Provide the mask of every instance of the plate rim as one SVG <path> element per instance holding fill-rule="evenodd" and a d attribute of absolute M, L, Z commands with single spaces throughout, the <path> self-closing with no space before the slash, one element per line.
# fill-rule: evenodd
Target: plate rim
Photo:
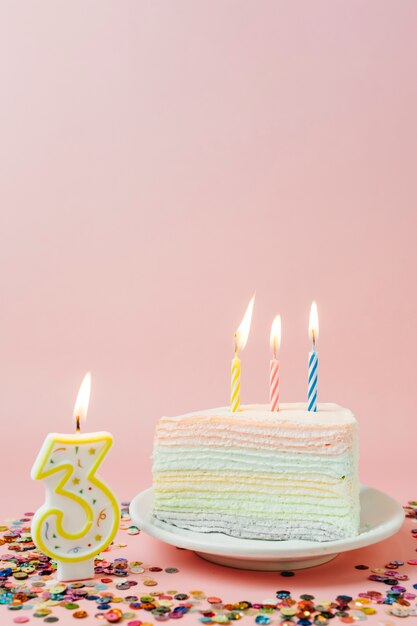
<path fill-rule="evenodd" d="M 393 512 L 373 528 L 364 531 L 355 537 L 326 542 L 316 542 L 300 540 L 263 540 L 234 538 L 222 533 L 202 533 L 177 527 L 171 524 L 157 520 L 151 515 L 148 507 L 144 516 L 140 516 L 140 505 L 151 497 L 152 487 L 148 487 L 135 496 L 130 505 L 129 509 L 132 520 L 147 534 L 170 545 L 208 554 L 249 559 L 299 558 L 344 552 L 368 546 L 382 541 L 395 534 L 401 527 L 405 518 L 403 507 L 394 498 L 382 491 L 367 485 L 361 484 L 360 489 L 366 493 L 373 494 L 380 498 L 384 498 L 389 501 Z M 228 539 L 238 541 L 239 545 L 227 545 Z M 221 545 L 215 542 L 218 537 L 227 542 Z"/>

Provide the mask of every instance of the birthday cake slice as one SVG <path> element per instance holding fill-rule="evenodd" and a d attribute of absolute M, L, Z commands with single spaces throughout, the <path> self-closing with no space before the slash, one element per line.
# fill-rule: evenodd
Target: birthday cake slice
<path fill-rule="evenodd" d="M 153 513 L 156 518 L 182 528 L 202 532 L 221 532 L 235 537 L 278 540 L 300 539 L 318 541 L 327 541 L 356 536 L 359 531 L 358 437 L 356 420 L 351 412 L 334 404 L 318 404 L 318 412 L 307 412 L 305 404 L 282 404 L 279 412 L 271 412 L 268 405 L 248 405 L 234 413 L 228 408 L 206 410 L 175 417 L 162 417 L 157 426 L 153 458 Z"/>

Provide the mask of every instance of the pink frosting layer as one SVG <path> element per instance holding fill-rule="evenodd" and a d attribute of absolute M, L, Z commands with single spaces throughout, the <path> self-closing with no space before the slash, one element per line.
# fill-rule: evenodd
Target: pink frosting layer
<path fill-rule="evenodd" d="M 163 417 L 157 425 L 157 443 L 164 446 L 206 446 L 224 448 L 239 448 L 277 450 L 332 455 L 338 455 L 352 448 L 356 434 L 356 421 L 336 423 L 326 417 L 331 413 L 324 411 L 319 420 L 312 416 L 312 422 L 306 421 L 305 411 L 298 411 L 302 418 L 297 420 L 297 412 L 286 410 L 279 416 L 275 414 L 267 419 L 258 413 L 255 418 L 248 410 L 243 414 L 214 414 L 210 412 L 199 414 L 190 414 L 175 418 Z M 331 414 L 339 417 L 341 410 L 332 409 Z"/>

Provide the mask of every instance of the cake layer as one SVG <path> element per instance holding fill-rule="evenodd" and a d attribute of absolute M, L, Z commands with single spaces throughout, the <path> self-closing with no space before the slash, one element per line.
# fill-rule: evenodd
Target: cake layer
<path fill-rule="evenodd" d="M 266 410 L 260 410 L 259 406 L 252 405 L 237 413 L 232 413 L 226 409 L 210 410 L 175 418 L 162 418 L 157 425 L 157 444 L 174 447 L 178 446 L 232 448 L 239 447 L 246 448 L 279 450 L 309 453 L 316 453 L 324 448 L 327 455 L 338 455 L 344 453 L 352 447 L 353 428 L 355 421 L 351 413 L 345 410 L 337 410 L 334 405 L 326 405 L 322 412 L 328 418 L 314 418 L 316 414 L 300 410 L 298 405 L 283 405 L 279 413 L 272 413 Z M 335 412 L 339 417 L 339 422 L 335 417 Z M 276 428 L 278 422 L 281 428 Z M 276 416 L 279 415 L 279 423 Z"/>
<path fill-rule="evenodd" d="M 302 454 L 292 451 L 276 451 L 230 447 L 226 455 L 224 450 L 213 447 L 199 446 L 165 446 L 157 443 L 154 450 L 153 461 L 153 470 L 154 474 L 176 470 L 183 470 L 188 472 L 198 470 L 218 470 L 227 473 L 236 469 L 246 470 L 250 472 L 266 471 L 280 475 L 289 472 L 295 472 L 299 475 L 303 474 L 308 475 L 312 473 L 323 474 L 331 474 L 337 477 L 344 476 L 355 469 L 352 465 L 353 461 L 351 454 L 345 453 L 333 456 L 326 450 L 321 454 Z"/>
<path fill-rule="evenodd" d="M 286 520 L 276 519 L 272 522 L 249 517 L 247 518 L 224 514 L 220 515 L 211 515 L 204 516 L 199 513 L 187 513 L 183 515 L 171 512 L 156 515 L 157 518 L 179 527 L 197 532 L 218 532 L 239 538 L 271 540 L 289 540 L 328 541 L 342 539 L 348 535 L 336 525 L 329 521 L 317 521 L 308 519 L 300 520 Z M 352 529 L 352 530 L 353 535 L 358 533 Z"/>
<path fill-rule="evenodd" d="M 305 403 L 281 403 L 279 412 L 271 412 L 268 405 L 255 404 L 242 406 L 238 412 L 232 413 L 229 407 L 224 407 L 204 410 L 196 412 L 192 412 L 178 416 L 170 417 L 162 417 L 159 422 L 160 425 L 170 422 L 186 422 L 184 421 L 205 418 L 219 418 L 223 421 L 247 421 L 247 419 L 273 424 L 277 422 L 277 416 L 279 416 L 279 422 L 286 422 L 297 424 L 315 425 L 329 426 L 356 425 L 356 420 L 351 411 L 333 403 L 323 403 L 319 404 L 317 412 L 307 412 Z"/>
<path fill-rule="evenodd" d="M 158 424 L 154 453 L 154 513 L 157 518 L 188 528 L 206 532 L 223 532 L 240 537 L 279 539 L 299 538 L 321 541 L 356 535 L 359 527 L 359 489 L 357 473 L 357 442 L 356 421 L 350 412 L 335 405 L 320 405 L 318 413 L 309 413 L 300 405 L 283 405 L 279 412 L 271 413 L 268 407 L 253 405 L 233 414 L 228 408 L 211 410 L 172 418 L 162 418 Z"/>

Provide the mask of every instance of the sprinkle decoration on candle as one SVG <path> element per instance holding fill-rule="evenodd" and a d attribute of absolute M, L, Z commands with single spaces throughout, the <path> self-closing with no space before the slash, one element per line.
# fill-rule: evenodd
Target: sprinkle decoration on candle
<path fill-rule="evenodd" d="M 232 412 L 237 412 L 240 406 L 241 366 L 241 362 L 238 356 L 238 351 L 243 350 L 246 345 L 250 330 L 252 316 L 255 296 L 255 294 L 250 301 L 240 325 L 234 334 L 235 354 L 232 361 L 231 376 L 231 400 L 230 407 Z"/>
<path fill-rule="evenodd" d="M 316 343 L 319 331 L 318 313 L 316 304 L 313 300 L 311 307 L 309 323 L 309 336 L 312 342 L 312 349 L 309 354 L 308 365 L 308 411 L 315 412 L 317 411 L 317 401 L 318 379 L 318 355 L 316 349 Z"/>
<path fill-rule="evenodd" d="M 279 349 L 281 341 L 281 318 L 278 314 L 274 319 L 271 327 L 270 342 L 273 353 L 273 357 L 270 362 L 270 401 L 271 405 L 270 408 L 272 412 L 279 411 L 279 369 L 280 365 L 277 356 L 277 350 Z"/>
<path fill-rule="evenodd" d="M 37 511 L 32 521 L 32 535 L 34 543 L 43 553 L 57 561 L 57 579 L 62 580 L 80 580 L 94 577 L 94 558 L 110 544 L 118 529 L 120 516 L 119 505 L 113 493 L 96 473 L 112 444 L 113 439 L 109 432 L 101 432 L 80 434 L 81 421 L 86 417 L 90 394 L 91 378 L 87 373 L 80 388 L 74 411 L 75 435 L 54 433 L 48 434 L 33 466 L 31 475 L 34 480 L 44 480 L 46 489 L 45 504 Z"/>

